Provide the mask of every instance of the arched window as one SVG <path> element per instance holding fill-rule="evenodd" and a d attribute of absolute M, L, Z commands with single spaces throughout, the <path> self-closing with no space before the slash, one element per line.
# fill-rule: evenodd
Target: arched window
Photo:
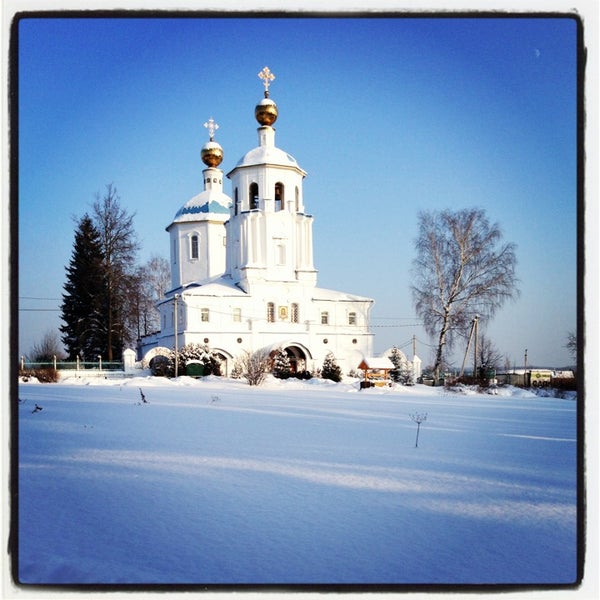
<path fill-rule="evenodd" d="M 329 323 L 329 314 L 327 311 L 323 311 L 322 313 L 321 311 L 321 324 L 326 325 L 330 324 Z"/>
<path fill-rule="evenodd" d="M 199 246 L 198 235 L 195 234 L 191 236 L 191 249 L 190 253 L 191 259 L 198 259 L 199 255 Z"/>
<path fill-rule="evenodd" d="M 299 321 L 299 305 L 296 303 L 292 303 L 291 306 L 291 322 L 296 323 L 300 322 Z"/>
<path fill-rule="evenodd" d="M 275 321 L 275 305 L 272 301 L 267 304 L 267 322 L 271 323 Z"/>
<path fill-rule="evenodd" d="M 238 192 L 238 188 L 236 187 L 234 191 L 234 215 L 237 215 L 239 210 L 238 201 L 239 203 Z"/>
<path fill-rule="evenodd" d="M 296 186 L 295 191 L 295 208 L 296 212 L 299 212 L 300 205 L 299 190 L 298 186 Z"/>
<path fill-rule="evenodd" d="M 284 202 L 285 201 L 284 196 L 284 185 L 280 182 L 275 183 L 275 211 L 279 211 L 283 209 L 285 205 Z"/>
<path fill-rule="evenodd" d="M 356 312 L 349 312 L 348 317 L 348 321 L 349 325 L 356 325 L 357 323 L 357 317 Z"/>
<path fill-rule="evenodd" d="M 259 209 L 259 192 L 257 183 L 251 183 L 249 189 L 249 200 L 250 210 Z"/>

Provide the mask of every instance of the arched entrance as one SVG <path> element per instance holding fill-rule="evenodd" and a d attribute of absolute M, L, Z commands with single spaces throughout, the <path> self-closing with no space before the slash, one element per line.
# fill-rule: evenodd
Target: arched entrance
<path fill-rule="evenodd" d="M 158 356 L 167 357 L 171 354 L 172 350 L 168 348 L 159 346 L 151 349 L 146 353 L 142 360 L 142 364 L 143 368 L 148 368 L 151 366 L 150 364 L 153 359 Z"/>
<path fill-rule="evenodd" d="M 220 348 L 215 348 L 211 350 L 213 354 L 217 359 L 220 363 L 220 375 L 226 377 L 230 376 L 232 362 L 232 355 Z"/>
<path fill-rule="evenodd" d="M 296 373 L 301 372 L 307 370 L 307 358 L 306 354 L 303 349 L 296 345 L 284 346 L 284 350 L 289 358 L 291 370 L 292 373 Z"/>

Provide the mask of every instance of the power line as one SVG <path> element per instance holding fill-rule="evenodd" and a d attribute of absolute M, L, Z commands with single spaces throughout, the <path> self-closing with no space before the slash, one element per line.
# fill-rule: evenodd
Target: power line
<path fill-rule="evenodd" d="M 421 326 L 424 324 L 422 323 L 415 323 L 411 324 L 392 324 L 386 325 L 370 324 L 370 327 L 377 328 L 391 328 L 412 327 L 416 327 Z"/>
<path fill-rule="evenodd" d="M 421 319 L 417 317 L 401 317 L 395 316 L 397 317 L 372 317 L 373 319 L 382 320 L 418 320 L 420 321 Z"/>
<path fill-rule="evenodd" d="M 58 298 L 38 297 L 24 296 L 20 296 L 19 299 L 22 300 L 41 300 L 56 301 L 60 301 L 61 299 L 62 298 Z"/>

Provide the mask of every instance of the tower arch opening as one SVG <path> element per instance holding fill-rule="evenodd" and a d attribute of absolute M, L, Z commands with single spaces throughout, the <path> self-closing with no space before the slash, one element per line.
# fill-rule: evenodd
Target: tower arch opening
<path fill-rule="evenodd" d="M 275 211 L 279 211 L 283 209 L 285 205 L 284 184 L 278 181 L 275 185 Z"/>
<path fill-rule="evenodd" d="M 249 187 L 249 206 L 250 210 L 254 210 L 259 208 L 259 190 L 257 182 L 252 182 Z"/>

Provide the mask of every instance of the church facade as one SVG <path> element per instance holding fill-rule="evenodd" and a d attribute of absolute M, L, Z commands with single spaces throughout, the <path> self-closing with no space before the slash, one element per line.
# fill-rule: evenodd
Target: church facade
<path fill-rule="evenodd" d="M 258 145 L 246 153 L 226 175 L 231 183 L 231 197 L 223 191 L 222 147 L 213 139 L 218 126 L 211 118 L 206 124 L 210 139 L 202 148 L 204 190 L 180 207 L 167 229 L 170 237 L 171 288 L 159 304 L 161 331 L 141 339 L 140 355 L 146 363 L 154 356 L 190 343 L 205 344 L 221 359 L 221 374 L 230 374 L 237 356 L 244 352 L 285 350 L 295 371 L 313 370 L 321 366 L 326 355 L 331 351 L 344 373 L 357 368 L 363 358 L 372 355 L 373 337 L 369 328 L 369 317 L 373 299 L 318 287 L 313 255 L 312 216 L 307 210 L 303 193 L 303 181 L 306 174 L 294 157 L 276 146 L 274 125 L 279 110 L 269 95 L 269 86 L 274 77 L 266 66 L 259 74 L 265 87 L 264 96 L 254 109 L 258 124 Z"/>

